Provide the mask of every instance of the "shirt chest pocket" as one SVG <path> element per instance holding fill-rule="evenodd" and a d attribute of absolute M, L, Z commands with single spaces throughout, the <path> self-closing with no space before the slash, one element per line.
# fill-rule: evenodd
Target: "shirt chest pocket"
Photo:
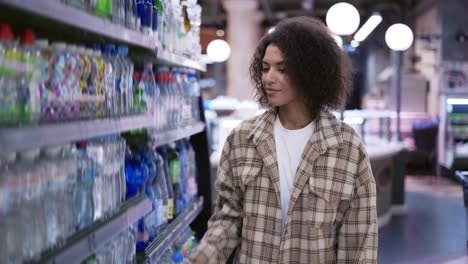
<path fill-rule="evenodd" d="M 305 217 L 312 227 L 319 229 L 337 225 L 342 222 L 344 216 L 348 208 L 353 195 L 353 177 L 349 177 L 345 173 L 337 172 L 333 170 L 328 170 L 322 175 L 315 175 L 310 177 L 308 185 L 304 189 L 302 200 L 302 204 L 305 215 Z"/>

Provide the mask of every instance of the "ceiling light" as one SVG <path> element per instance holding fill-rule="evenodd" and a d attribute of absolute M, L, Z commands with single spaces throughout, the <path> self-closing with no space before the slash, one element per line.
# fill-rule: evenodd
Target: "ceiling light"
<path fill-rule="evenodd" d="M 393 25 L 388 28 L 385 34 L 385 39 L 386 43 L 390 49 L 397 51 L 404 51 L 408 49 L 412 44 L 414 38 L 412 30 L 406 25 L 404 24 L 398 23 Z"/>
<path fill-rule="evenodd" d="M 326 23 L 332 32 L 338 35 L 350 35 L 354 33 L 358 29 L 360 22 L 360 16 L 358 10 L 352 5 L 348 3 L 342 2 L 334 5 L 327 11 L 326 18 Z"/>
<path fill-rule="evenodd" d="M 354 37 L 354 40 L 361 42 L 365 40 L 368 36 L 382 21 L 382 17 L 381 15 L 376 13 L 377 14 L 373 14 L 357 32 Z"/>
<path fill-rule="evenodd" d="M 217 39 L 210 42 L 207 47 L 207 54 L 209 58 L 216 62 L 223 62 L 227 60 L 229 58 L 230 54 L 230 48 L 229 44 L 225 41 L 220 39 Z"/>

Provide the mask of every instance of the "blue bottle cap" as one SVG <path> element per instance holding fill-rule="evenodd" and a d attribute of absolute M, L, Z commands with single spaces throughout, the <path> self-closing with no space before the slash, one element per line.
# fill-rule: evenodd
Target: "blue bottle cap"
<path fill-rule="evenodd" d="M 182 263 L 184 259 L 184 258 L 181 252 L 179 251 L 177 251 L 177 252 L 173 254 L 172 259 L 174 263 Z"/>
<path fill-rule="evenodd" d="M 100 45 L 96 43 L 93 43 L 92 45 L 92 49 L 95 50 L 101 50 Z"/>

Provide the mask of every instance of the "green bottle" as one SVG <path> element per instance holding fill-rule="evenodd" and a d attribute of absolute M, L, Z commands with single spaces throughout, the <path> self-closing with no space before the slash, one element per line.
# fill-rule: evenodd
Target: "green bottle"
<path fill-rule="evenodd" d="M 93 11 L 95 15 L 106 18 L 110 18 L 112 13 L 112 0 L 96 0 L 94 4 Z"/>

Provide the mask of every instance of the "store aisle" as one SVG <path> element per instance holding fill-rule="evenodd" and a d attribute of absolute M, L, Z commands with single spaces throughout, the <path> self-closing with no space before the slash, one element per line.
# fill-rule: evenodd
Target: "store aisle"
<path fill-rule="evenodd" d="M 452 264 L 461 263 L 468 263 L 466 244 L 468 237 L 466 221 L 468 221 L 463 203 L 461 187 L 447 180 L 428 177 L 407 177 L 406 184 L 406 206 L 408 210 L 407 215 L 393 216 L 392 221 L 386 226 L 380 229 L 379 238 L 379 250 L 378 263 L 383 264 L 393 264 L 397 263 L 416 264 L 448 263 Z"/>

